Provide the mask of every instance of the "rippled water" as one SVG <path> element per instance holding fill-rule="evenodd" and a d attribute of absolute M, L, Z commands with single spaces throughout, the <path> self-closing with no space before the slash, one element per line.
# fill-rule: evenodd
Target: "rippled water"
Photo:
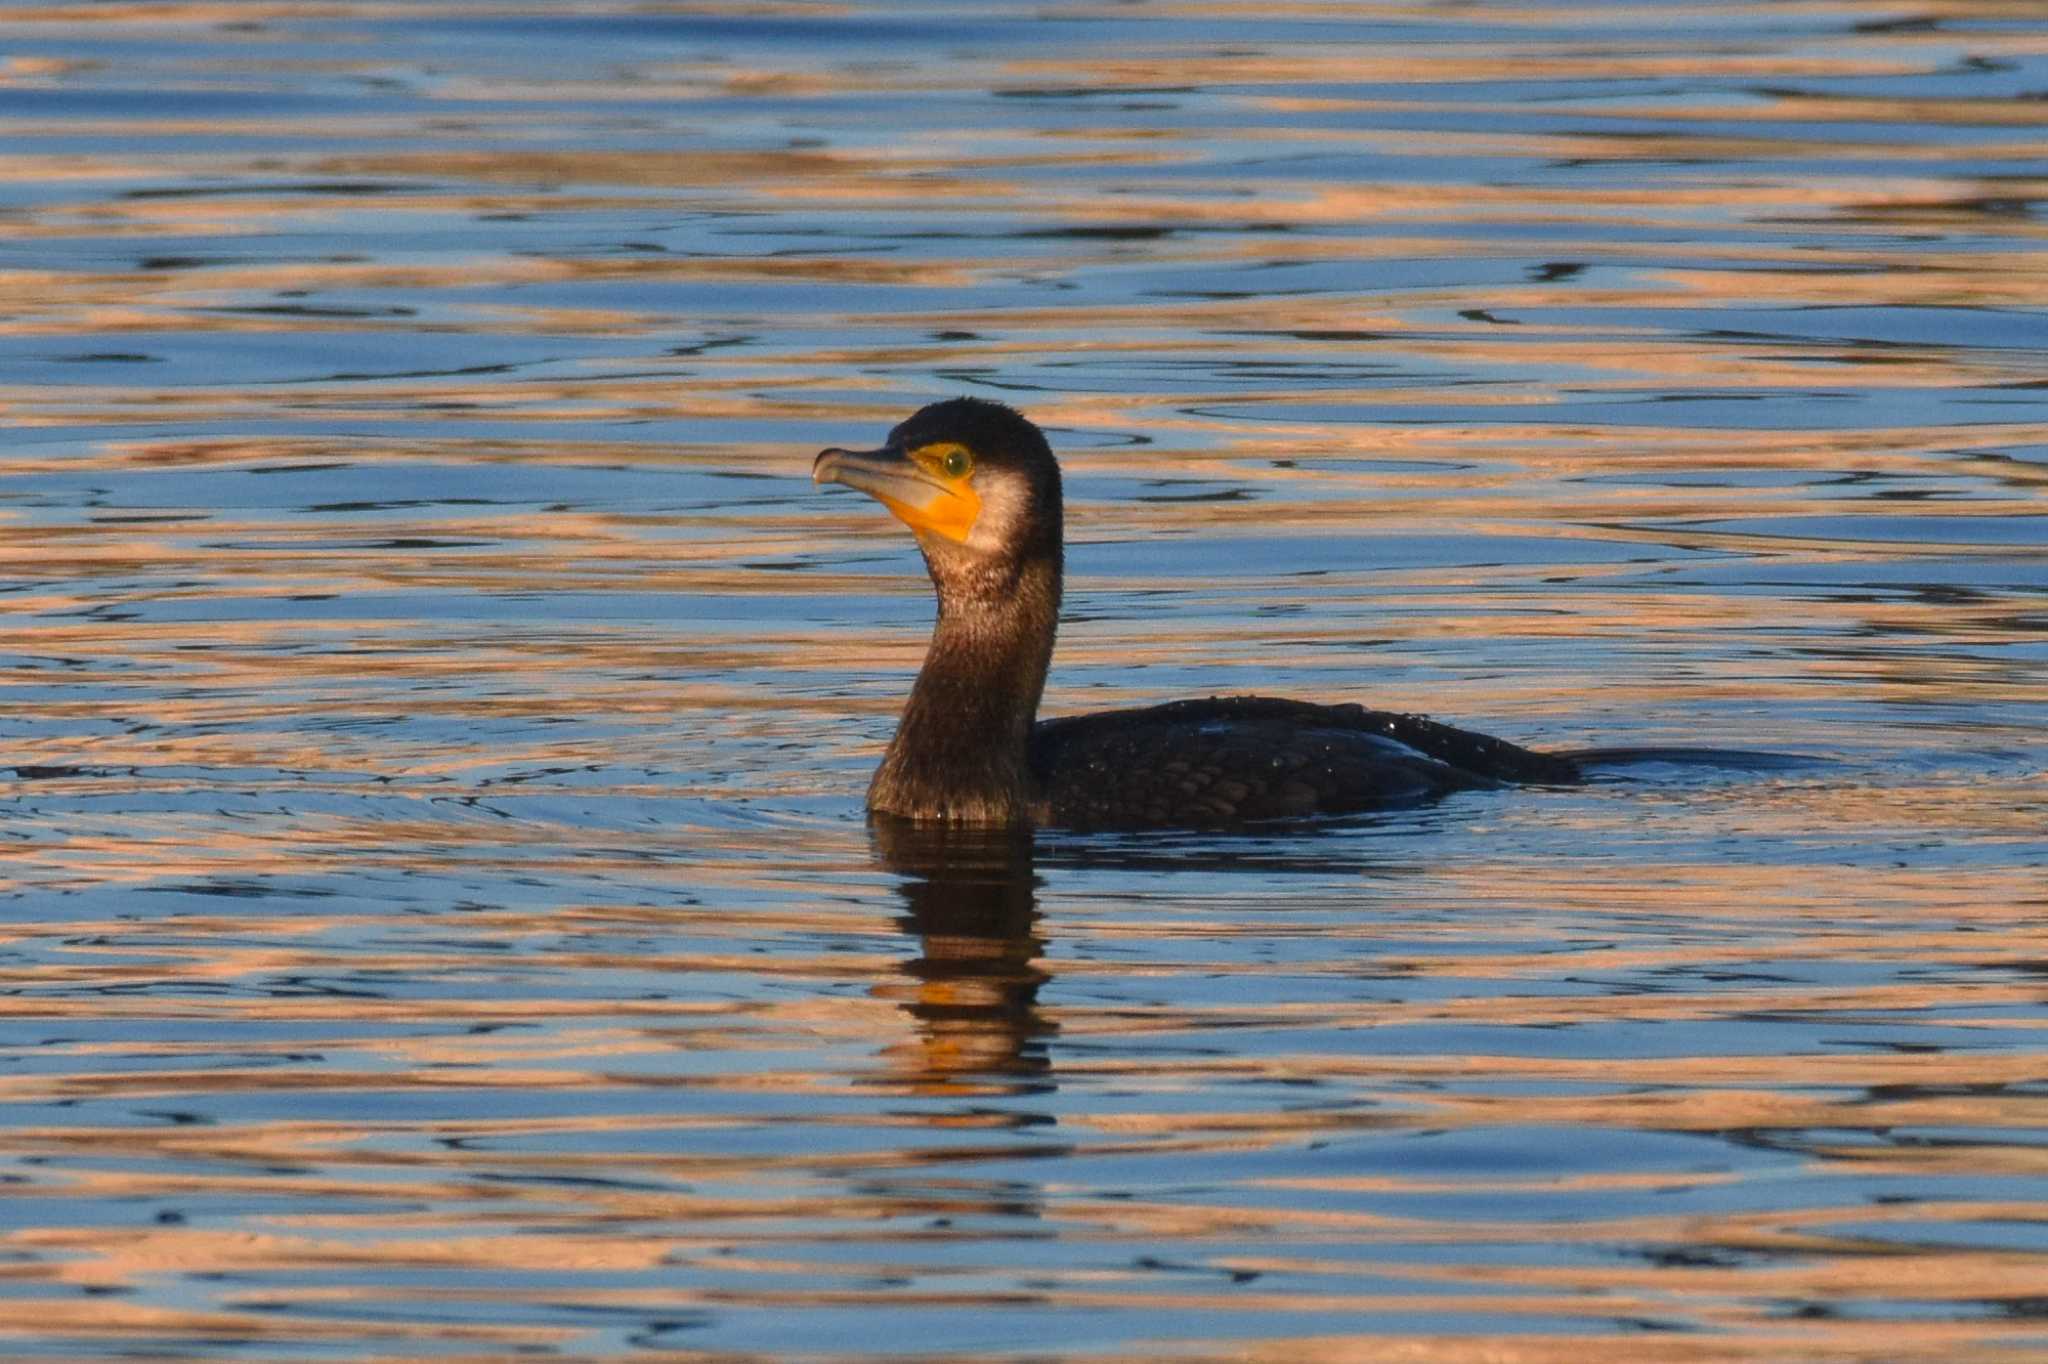
<path fill-rule="evenodd" d="M 2012 1360 L 2048 1357 L 2048 781 L 2048 220 L 2048 18 L 2034 2 L 832 5 L 25 4 L 0 15 L 0 678 L 0 1346 L 9 1356 L 287 1359 L 959 1356 L 1519 1361 Z M 1051 430 L 1068 467 L 1071 583 L 1048 712 L 1243 689 L 1418 708 L 1540 746 L 1700 744 L 1802 755 L 1759 769 L 1640 768 L 1574 792 L 1465 793 L 1429 809 L 1288 834 L 949 840 L 871 834 L 859 797 L 924 644 L 930 598 L 910 542 L 868 502 L 806 481 L 820 445 L 869 443 L 923 400 L 965 390 L 1016 401 Z"/>

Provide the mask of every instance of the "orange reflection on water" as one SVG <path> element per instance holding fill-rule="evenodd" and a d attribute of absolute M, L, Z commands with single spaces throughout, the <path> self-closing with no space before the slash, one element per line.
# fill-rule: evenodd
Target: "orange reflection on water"
<path fill-rule="evenodd" d="M 2042 864 L 2039 348 L 2022 327 L 2048 300 L 2028 68 L 2048 43 L 2011 5 L 1931 0 L 1901 24 L 1849 3 L 1677 7 L 1671 35 L 1597 5 L 1382 6 L 1351 42 L 1283 35 L 1287 18 L 1358 22 L 1351 7 L 1172 4 L 1047 12 L 1033 26 L 1211 23 L 1198 37 L 1021 44 L 984 34 L 786 53 L 792 29 L 888 15 L 804 5 L 579 6 L 575 41 L 535 38 L 504 5 L 49 5 L 6 15 L 11 259 L 0 275 L 7 632 L 0 989 L 9 1345 L 21 1351 L 733 1358 L 866 1348 L 1259 1359 L 2010 1360 L 2038 1354 Z M 1816 766 L 1644 774 L 1569 791 L 1486 793 L 1347 827 L 1209 840 L 927 842 L 863 824 L 859 793 L 925 645 L 930 596 L 910 542 L 873 507 L 805 482 L 819 445 L 876 441 L 919 401 L 959 389 L 1007 395 L 1052 430 L 1068 474 L 1071 579 L 1048 711 L 1249 688 L 1422 709 L 1550 746 L 1675 743 L 1813 754 Z M 90 62 L 40 52 L 58 29 L 107 44 Z"/>

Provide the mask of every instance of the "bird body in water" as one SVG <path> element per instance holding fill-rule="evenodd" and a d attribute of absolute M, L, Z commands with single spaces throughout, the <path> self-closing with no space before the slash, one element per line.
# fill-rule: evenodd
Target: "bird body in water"
<path fill-rule="evenodd" d="M 914 531 L 938 596 L 938 616 L 926 658 L 867 796 L 871 814 L 966 825 L 1045 825 L 1082 828 L 1213 827 L 1342 814 L 1419 803 L 1455 790 L 1520 783 L 1573 784 L 1582 779 L 1575 762 L 1415 716 L 1362 708 L 1251 696 L 1181 701 L 1146 708 L 1037 720 L 1052 652 L 1063 584 L 1063 508 L 1058 465 L 1040 429 L 1005 404 L 960 397 L 927 406 L 895 428 L 876 451 L 826 449 L 814 461 L 813 481 L 842 483 L 873 496 Z"/>

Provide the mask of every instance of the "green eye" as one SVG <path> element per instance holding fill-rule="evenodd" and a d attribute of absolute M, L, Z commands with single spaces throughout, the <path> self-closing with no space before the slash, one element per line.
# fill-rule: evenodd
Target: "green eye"
<path fill-rule="evenodd" d="M 950 478 L 958 479 L 963 478 L 970 472 L 973 466 L 973 458 L 966 449 L 957 446 L 947 451 L 942 462 L 943 472 Z"/>

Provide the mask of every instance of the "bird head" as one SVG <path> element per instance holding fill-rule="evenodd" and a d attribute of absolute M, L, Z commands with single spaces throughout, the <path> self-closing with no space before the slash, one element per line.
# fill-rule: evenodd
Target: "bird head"
<path fill-rule="evenodd" d="M 829 447 L 815 458 L 813 481 L 840 483 L 871 495 L 916 533 L 927 555 L 976 559 L 1008 558 L 1049 551 L 1057 556 L 1061 540 L 1061 499 L 1058 466 L 1042 432 L 1023 415 L 1000 403 L 965 396 L 928 405 L 897 426 L 881 448 L 860 451 Z"/>

